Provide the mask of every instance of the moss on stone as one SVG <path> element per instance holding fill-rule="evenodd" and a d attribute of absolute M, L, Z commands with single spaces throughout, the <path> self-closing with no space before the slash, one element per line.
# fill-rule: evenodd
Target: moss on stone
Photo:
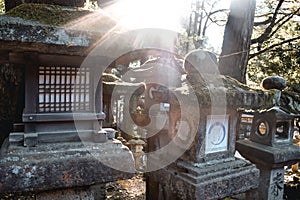
<path fill-rule="evenodd" d="M 4 0 L 0 0 L 0 15 L 5 13 L 5 7 Z"/>
<path fill-rule="evenodd" d="M 12 9 L 5 14 L 12 17 L 19 17 L 23 19 L 29 20 L 36 21 L 43 24 L 58 26 L 61 26 L 71 21 L 91 13 L 91 11 L 79 9 L 79 8 L 66 7 L 54 5 L 44 4 L 22 4 Z"/>

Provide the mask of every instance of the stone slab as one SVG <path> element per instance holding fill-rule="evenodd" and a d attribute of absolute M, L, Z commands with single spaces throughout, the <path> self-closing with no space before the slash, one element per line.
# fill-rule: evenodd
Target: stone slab
<path fill-rule="evenodd" d="M 285 145 L 273 147 L 274 146 L 269 146 L 250 141 L 251 140 L 238 140 L 236 143 L 236 147 L 240 154 L 247 159 L 254 163 L 270 167 L 271 168 L 276 168 L 282 167 L 286 165 L 293 164 L 300 160 L 300 147 L 295 145 Z"/>
<path fill-rule="evenodd" d="M 41 191 L 62 189 L 87 186 L 109 182 L 118 179 L 126 179 L 132 177 L 135 171 L 133 158 L 132 154 L 127 147 L 123 146 L 119 140 L 110 140 L 104 143 L 87 143 L 83 144 L 79 142 L 75 143 L 46 144 L 42 144 L 35 147 L 3 146 L 1 150 L 0 167 L 0 194 L 4 193 L 37 192 Z"/>

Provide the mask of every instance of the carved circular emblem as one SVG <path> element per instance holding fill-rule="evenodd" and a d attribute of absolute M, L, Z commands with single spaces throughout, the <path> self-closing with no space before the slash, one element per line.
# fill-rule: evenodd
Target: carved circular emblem
<path fill-rule="evenodd" d="M 214 145 L 218 145 L 222 143 L 223 142 L 225 138 L 226 132 L 225 126 L 220 122 L 216 122 L 214 123 L 210 126 L 208 134 L 209 136 L 209 142 Z"/>

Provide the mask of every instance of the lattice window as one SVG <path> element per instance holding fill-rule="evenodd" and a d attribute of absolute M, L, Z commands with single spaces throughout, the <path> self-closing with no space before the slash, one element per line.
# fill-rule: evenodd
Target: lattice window
<path fill-rule="evenodd" d="M 49 67 L 39 66 L 39 96 L 38 111 L 42 113 L 43 112 L 60 112 L 83 111 L 90 111 L 90 99 L 89 95 L 90 91 L 90 73 L 87 68 L 78 70 L 78 68 L 72 67 Z"/>

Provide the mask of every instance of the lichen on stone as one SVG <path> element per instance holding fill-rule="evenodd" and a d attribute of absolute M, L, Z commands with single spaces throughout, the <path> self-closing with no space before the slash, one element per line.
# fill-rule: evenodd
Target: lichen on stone
<path fill-rule="evenodd" d="M 300 114 L 300 94 L 295 92 L 287 91 L 283 91 L 281 95 L 280 102 L 280 106 L 284 108 L 286 112 L 299 116 Z"/>
<path fill-rule="evenodd" d="M 27 20 L 36 21 L 42 24 L 44 24 L 56 26 L 61 26 L 75 19 L 79 18 L 88 14 L 92 12 L 90 11 L 77 8 L 67 7 L 54 5 L 44 4 L 31 4 L 27 3 L 29 4 L 22 4 L 16 7 L 4 14 L 13 17 L 18 17 Z"/>

